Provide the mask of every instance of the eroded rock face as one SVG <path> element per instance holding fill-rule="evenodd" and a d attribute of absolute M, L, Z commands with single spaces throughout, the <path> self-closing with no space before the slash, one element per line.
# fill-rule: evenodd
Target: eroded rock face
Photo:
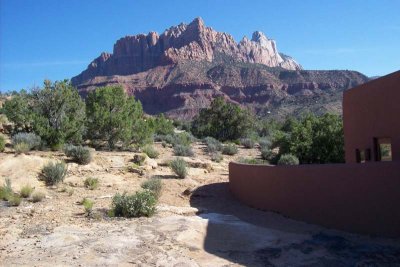
<path fill-rule="evenodd" d="M 133 36 L 127 36 L 118 40 L 114 46 L 113 54 L 103 53 L 97 58 L 89 64 L 88 68 L 79 75 L 73 78 L 72 81 L 75 85 L 80 84 L 96 76 L 129 75 L 145 71 L 158 66 L 173 64 L 183 60 L 204 61 L 211 62 L 215 60 L 218 54 L 232 58 L 235 61 L 262 64 L 271 67 L 280 67 L 291 70 L 297 70 L 303 68 L 290 57 L 283 57 L 277 50 L 275 41 L 269 39 L 262 33 L 258 31 L 253 34 L 252 41 L 245 37 L 238 45 L 235 41 L 232 36 L 226 33 L 218 32 L 206 26 L 201 18 L 196 18 L 189 24 L 182 24 L 170 28 L 166 30 L 160 35 L 152 31 L 146 35 L 140 34 Z"/>
<path fill-rule="evenodd" d="M 269 114 L 278 118 L 291 114 L 307 111 L 322 113 L 326 111 L 341 113 L 341 95 L 342 91 L 368 81 L 367 77 L 358 72 L 350 71 L 305 71 L 292 57 L 279 53 L 275 41 L 258 31 L 254 32 L 251 39 L 245 37 L 237 44 L 230 34 L 216 31 L 206 26 L 201 18 L 197 18 L 189 24 L 183 24 L 169 28 L 159 35 L 153 32 L 120 38 L 114 46 L 113 53 L 103 53 L 90 64 L 86 70 L 72 79 L 72 83 L 76 86 L 82 96 L 100 86 L 121 85 L 129 95 L 133 95 L 141 101 L 145 112 L 152 114 L 165 113 L 171 117 L 182 119 L 190 119 L 197 115 L 200 109 L 207 107 L 215 97 L 222 96 L 227 100 L 247 107 L 259 114 Z"/>

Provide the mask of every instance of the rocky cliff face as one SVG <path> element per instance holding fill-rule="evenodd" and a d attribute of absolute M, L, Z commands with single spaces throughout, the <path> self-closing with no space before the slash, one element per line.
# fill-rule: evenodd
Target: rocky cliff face
<path fill-rule="evenodd" d="M 278 52 L 275 41 L 268 38 L 259 31 L 253 33 L 251 40 L 245 37 L 237 44 L 230 34 L 218 32 L 207 26 L 198 18 L 189 24 L 182 24 L 168 29 L 160 35 L 154 32 L 124 37 L 116 42 L 112 54 L 104 53 L 90 63 L 87 69 L 71 80 L 83 96 L 98 86 L 113 85 L 121 85 L 130 94 L 141 100 L 145 111 L 150 114 L 164 112 L 172 117 L 190 119 L 202 108 L 207 107 L 216 96 L 223 96 L 228 100 L 248 107 L 260 114 L 271 114 L 271 116 L 280 117 L 306 110 L 318 113 L 326 111 L 341 112 L 341 91 L 368 81 L 368 77 L 353 71 L 306 71 L 291 57 Z"/>
<path fill-rule="evenodd" d="M 244 37 L 240 44 L 236 43 L 232 36 L 226 33 L 218 32 L 209 27 L 205 26 L 202 18 L 197 18 L 187 25 L 183 24 L 169 28 L 160 35 L 152 31 L 148 35 L 141 34 L 133 36 L 127 36 L 118 40 L 114 46 L 113 54 L 103 53 L 97 58 L 89 64 L 88 68 L 79 75 L 72 79 L 73 84 L 79 84 L 97 76 L 128 75 L 145 71 L 158 66 L 173 64 L 183 60 L 202 61 L 206 61 L 211 62 L 217 60 L 217 53 L 230 57 L 233 61 L 253 63 L 257 63 L 272 67 L 281 67 L 286 69 L 295 70 L 301 69 L 301 66 L 289 57 L 283 57 L 277 50 L 275 41 L 268 39 L 262 32 L 255 32 L 251 40 Z"/>

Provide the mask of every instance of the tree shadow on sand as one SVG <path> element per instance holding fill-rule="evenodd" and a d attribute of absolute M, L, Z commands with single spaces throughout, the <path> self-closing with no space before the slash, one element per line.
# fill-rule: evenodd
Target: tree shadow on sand
<path fill-rule="evenodd" d="M 193 191 L 190 198 L 191 206 L 199 210 L 197 215 L 208 220 L 207 232 L 204 243 L 204 249 L 208 252 L 235 263 L 247 266 L 400 266 L 400 240 L 386 240 L 351 234 L 325 228 L 293 220 L 272 212 L 265 212 L 248 207 L 236 200 L 230 192 L 227 183 L 216 183 L 202 186 Z"/>

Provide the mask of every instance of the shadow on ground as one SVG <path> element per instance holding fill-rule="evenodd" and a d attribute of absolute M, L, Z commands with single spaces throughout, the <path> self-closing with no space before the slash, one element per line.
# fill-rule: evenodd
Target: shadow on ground
<path fill-rule="evenodd" d="M 400 240 L 387 240 L 349 234 L 289 219 L 275 213 L 260 211 L 243 205 L 232 196 L 228 188 L 228 183 L 216 183 L 199 187 L 192 193 L 190 201 L 192 207 L 199 209 L 199 216 L 208 220 L 207 232 L 204 243 L 204 249 L 208 252 L 235 263 L 247 266 L 400 266 Z"/>

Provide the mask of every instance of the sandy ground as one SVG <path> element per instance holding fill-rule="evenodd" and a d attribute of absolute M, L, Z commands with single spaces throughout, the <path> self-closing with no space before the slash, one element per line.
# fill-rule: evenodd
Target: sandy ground
<path fill-rule="evenodd" d="M 0 184 L 9 177 L 16 192 L 26 183 L 45 193 L 47 198 L 37 204 L 24 199 L 19 207 L 8 207 L 5 202 L 0 201 L 0 266 L 7 266 L 400 266 L 400 241 L 345 233 L 289 219 L 275 213 L 258 211 L 245 206 L 235 200 L 227 188 L 229 161 L 242 156 L 259 156 L 257 149 L 241 149 L 237 156 L 225 156 L 222 163 L 212 163 L 200 143 L 194 145 L 195 157 L 185 158 L 192 166 L 186 179 L 177 179 L 164 163 L 173 158 L 171 148 L 164 148 L 158 143 L 155 147 L 161 152 L 159 159 L 147 161 L 144 176 L 127 171 L 135 152 L 94 152 L 94 161 L 84 166 L 68 162 L 68 174 L 63 184 L 56 187 L 47 187 L 37 178 L 42 166 L 49 161 L 66 160 L 62 152 L 33 152 L 28 155 L 15 156 L 12 152 L 0 153 Z M 162 178 L 163 190 L 159 201 L 157 214 L 150 218 L 125 219 L 107 217 L 106 213 L 110 206 L 112 196 L 117 192 L 133 193 L 139 189 L 141 182 L 154 175 Z M 94 216 L 88 217 L 84 214 L 82 205 L 77 204 L 85 197 L 94 200 Z M 100 181 L 100 187 L 93 191 L 85 188 L 82 183 L 86 177 L 97 177 Z M 192 194 L 183 194 L 188 190 Z"/>

